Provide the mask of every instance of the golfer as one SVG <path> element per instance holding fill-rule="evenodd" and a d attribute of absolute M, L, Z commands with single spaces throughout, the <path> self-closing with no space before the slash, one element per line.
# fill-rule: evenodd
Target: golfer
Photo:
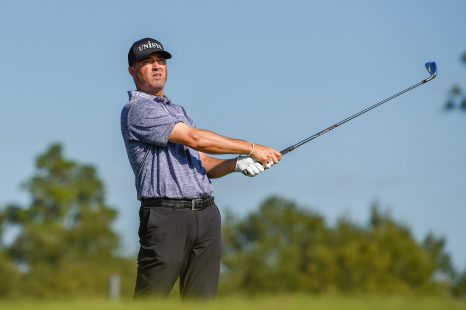
<path fill-rule="evenodd" d="M 167 61 L 171 56 L 159 41 L 149 38 L 145 38 L 133 43 L 128 54 L 129 72 L 134 81 L 137 90 L 129 92 L 129 100 L 122 110 L 121 117 L 121 129 L 129 161 L 134 172 L 137 197 L 141 202 L 139 213 L 140 220 L 138 233 L 140 241 L 135 296 L 168 296 L 176 280 L 180 277 L 180 292 L 183 297 L 215 297 L 217 290 L 221 257 L 220 214 L 214 202 L 212 185 L 210 179 L 222 177 L 233 172 L 240 172 L 250 177 L 258 175 L 281 159 L 281 155 L 277 150 L 251 142 L 228 138 L 207 130 L 197 129 L 184 108 L 171 102 L 169 98 L 165 96 L 164 89 L 167 79 Z M 217 159 L 206 154 L 239 154 L 233 159 Z"/>

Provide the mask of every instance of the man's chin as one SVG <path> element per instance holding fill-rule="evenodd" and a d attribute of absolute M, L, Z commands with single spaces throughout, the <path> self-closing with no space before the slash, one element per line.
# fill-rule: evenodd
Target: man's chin
<path fill-rule="evenodd" d="M 151 87 L 155 89 L 155 88 L 158 89 L 163 89 L 165 85 L 165 82 L 163 81 L 157 81 L 153 83 L 152 83 Z"/>
<path fill-rule="evenodd" d="M 146 88 L 147 91 L 152 94 L 161 92 L 162 90 L 163 92 L 164 85 L 162 84 L 158 85 L 152 84 L 150 86 L 149 84 Z"/>

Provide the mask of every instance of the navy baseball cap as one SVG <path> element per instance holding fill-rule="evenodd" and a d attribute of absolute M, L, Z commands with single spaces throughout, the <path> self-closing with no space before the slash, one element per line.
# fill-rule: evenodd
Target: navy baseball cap
<path fill-rule="evenodd" d="M 154 39 L 150 38 L 144 38 L 135 42 L 134 42 L 130 49 L 128 53 L 128 63 L 130 67 L 135 63 L 141 61 L 145 59 L 150 55 L 154 53 L 158 54 L 162 57 L 166 59 L 170 59 L 172 57 L 170 53 L 164 50 L 163 45 L 158 41 Z"/>

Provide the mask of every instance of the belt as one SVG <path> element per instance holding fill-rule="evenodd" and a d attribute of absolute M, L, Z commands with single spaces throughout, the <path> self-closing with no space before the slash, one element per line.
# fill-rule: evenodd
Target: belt
<path fill-rule="evenodd" d="M 159 207 L 180 208 L 188 208 L 194 211 L 202 210 L 203 209 L 214 205 L 214 196 L 207 196 L 206 198 L 198 199 L 181 199 L 159 198 L 143 198 L 141 201 L 141 207 Z"/>

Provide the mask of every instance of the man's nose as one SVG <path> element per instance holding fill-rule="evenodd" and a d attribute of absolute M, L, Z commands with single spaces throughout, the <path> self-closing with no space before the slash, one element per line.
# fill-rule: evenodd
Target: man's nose
<path fill-rule="evenodd" d="M 157 59 L 153 61 L 153 68 L 156 69 L 160 69 L 162 68 L 164 64 L 164 60 L 158 59 Z"/>

